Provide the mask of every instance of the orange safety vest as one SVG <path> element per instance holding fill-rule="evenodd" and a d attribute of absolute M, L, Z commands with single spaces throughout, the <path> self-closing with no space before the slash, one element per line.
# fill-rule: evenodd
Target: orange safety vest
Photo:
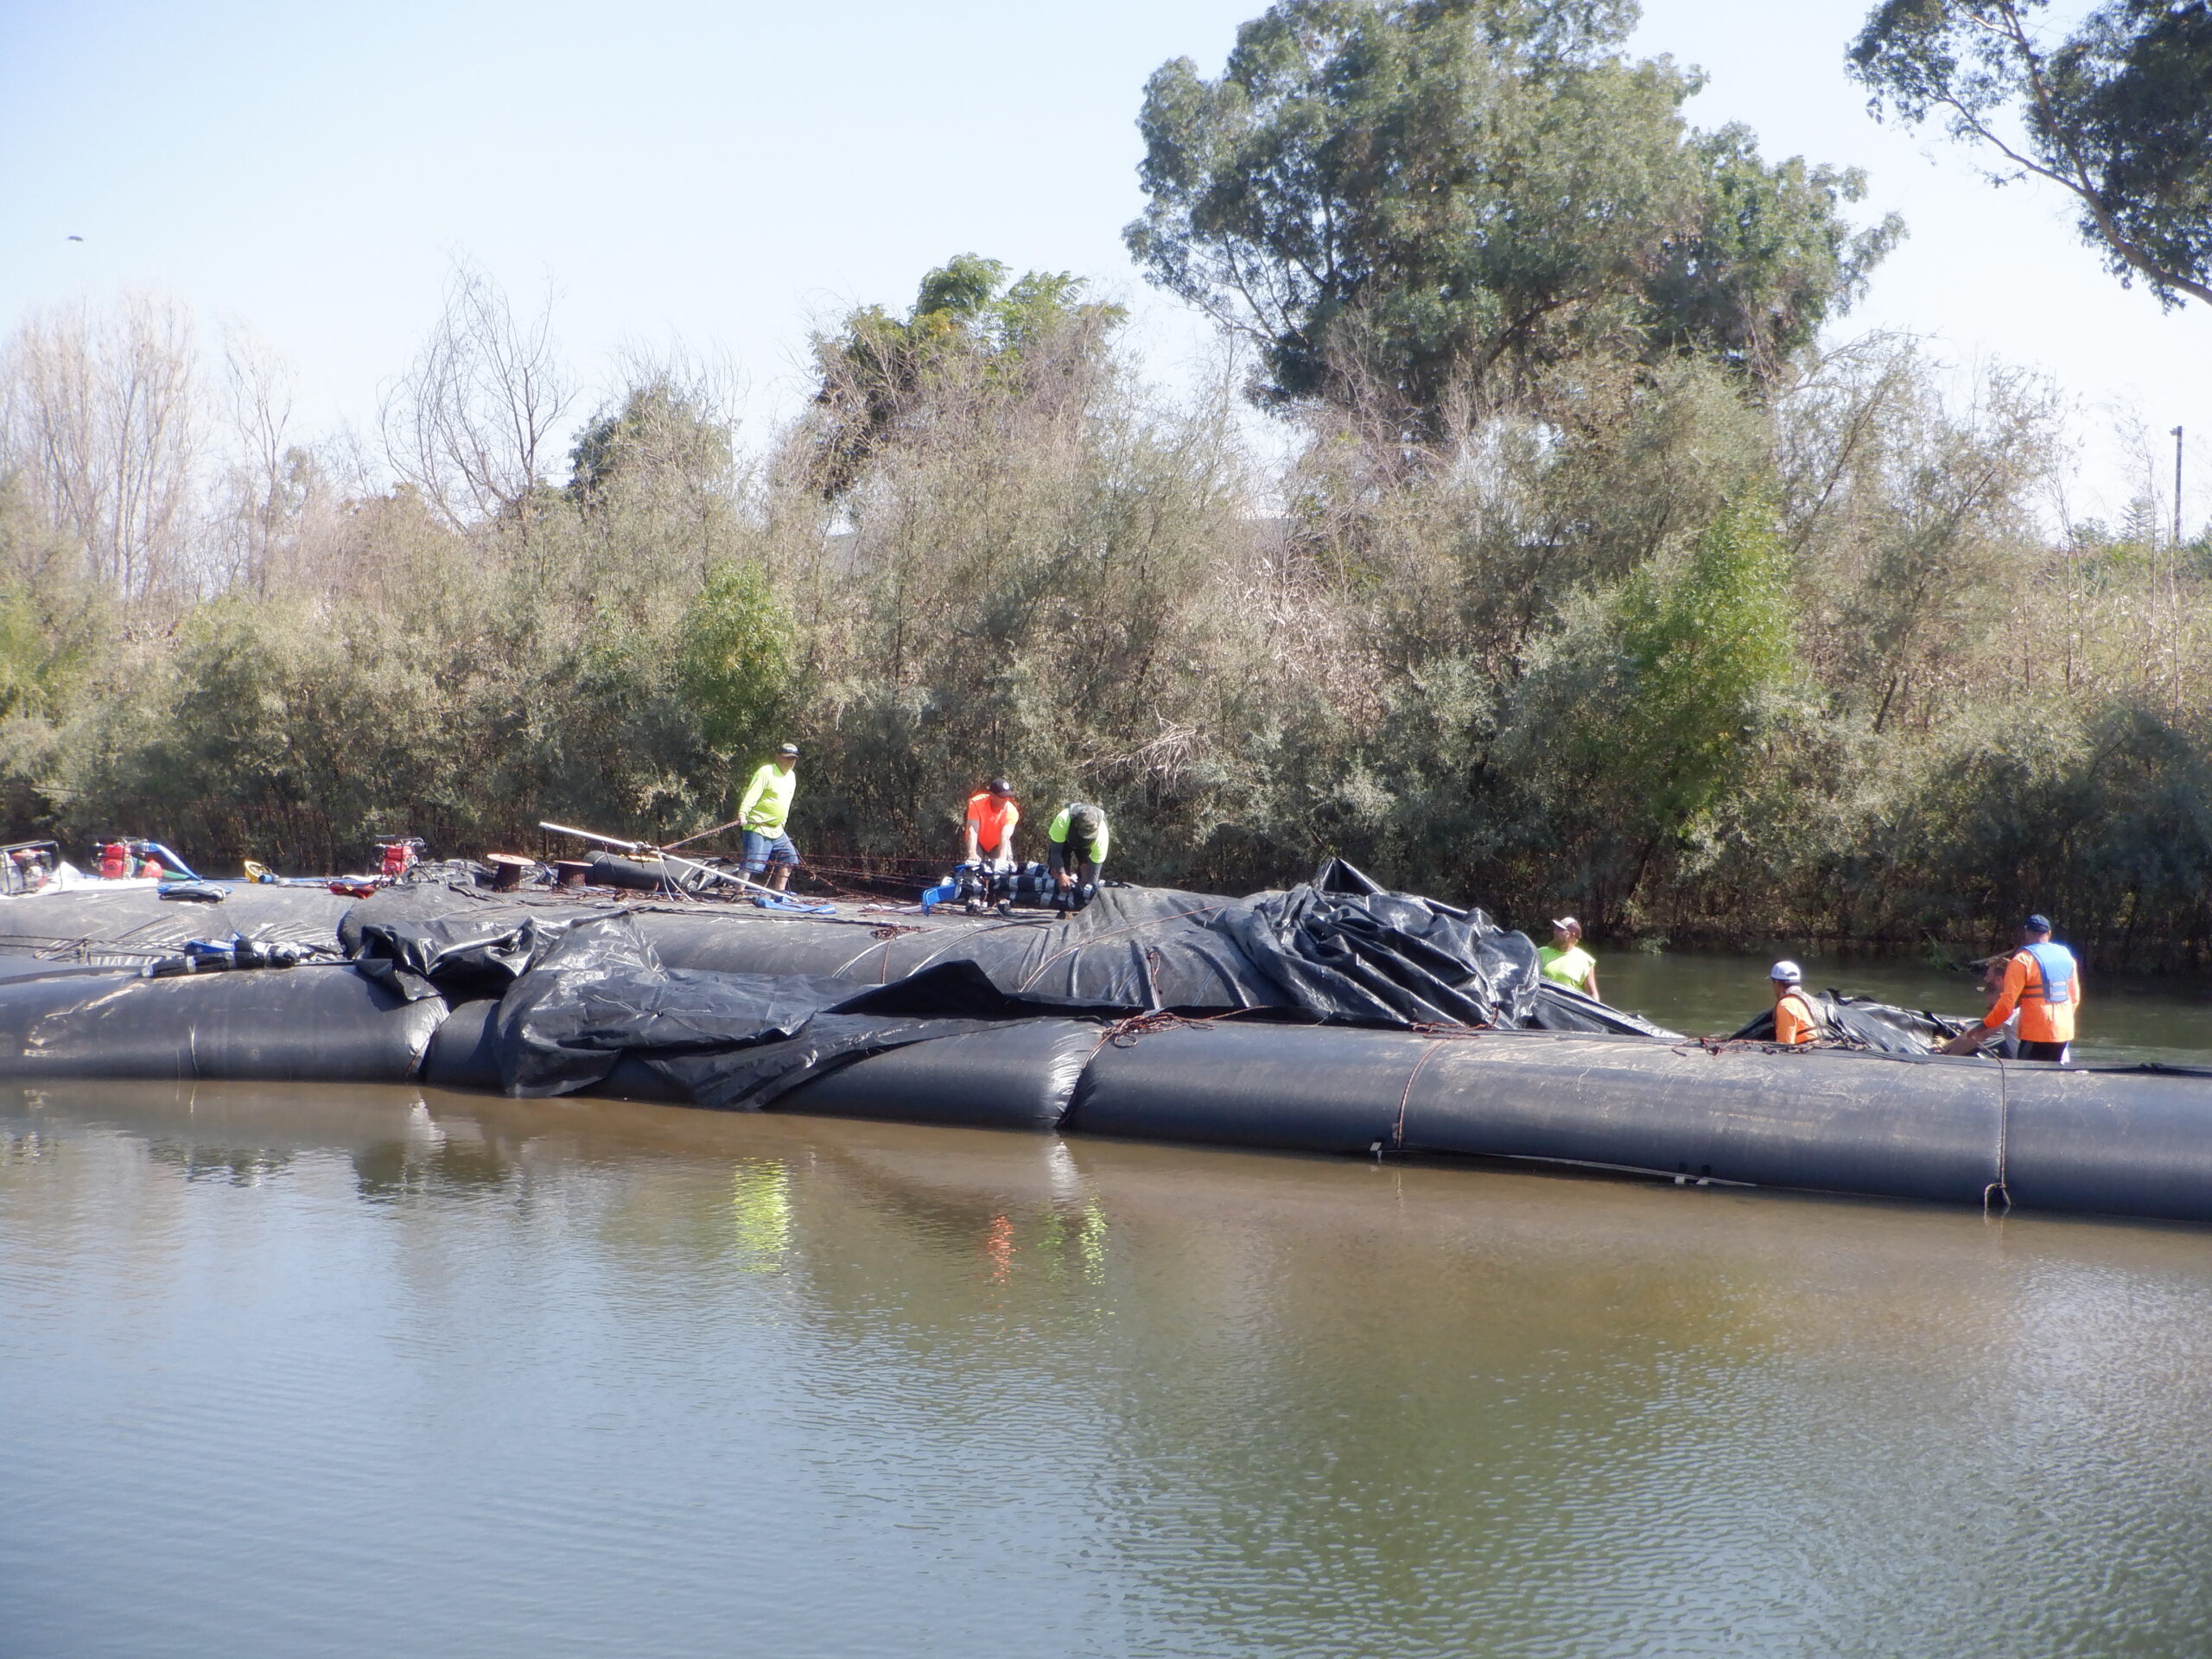
<path fill-rule="evenodd" d="M 1982 1022 L 1986 1029 L 2001 1028 L 2017 1005 L 2020 1014 L 2019 1037 L 2023 1042 L 2069 1043 L 2075 1039 L 2075 1014 L 2082 999 L 2082 976 L 2078 962 L 2062 947 L 2044 944 L 2019 949 L 2008 961 L 1998 1001 Z M 2055 963 L 2050 959 L 2063 955 L 2063 960 Z"/>
<path fill-rule="evenodd" d="M 1809 1044 L 1818 1036 L 1821 1028 L 1818 1015 L 1801 990 L 1792 988 L 1783 995 L 1776 1007 L 1776 1040 L 1779 1043 L 1794 1046 Z"/>

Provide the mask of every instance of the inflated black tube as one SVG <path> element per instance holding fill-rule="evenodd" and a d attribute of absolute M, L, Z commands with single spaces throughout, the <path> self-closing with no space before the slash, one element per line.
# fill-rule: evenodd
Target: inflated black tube
<path fill-rule="evenodd" d="M 1503 1033 L 1429 1039 L 1432 1054 L 1404 1090 L 1406 1111 L 1397 1142 L 1403 1149 L 1530 1159 L 1700 1179 L 1955 1202 L 1978 1202 L 1996 1177 L 2001 1108 L 1995 1068 L 1971 1060 L 1907 1060 L 1834 1051 L 1707 1051 L 1620 1039 Z"/>
<path fill-rule="evenodd" d="M 661 891 L 671 884 L 664 879 L 663 867 L 657 861 L 639 861 L 601 853 L 594 855 L 590 861 L 587 880 L 593 886 L 640 891 Z M 687 884 L 679 870 L 675 886 L 681 887 L 697 885 L 696 877 Z"/>
<path fill-rule="evenodd" d="M 499 1005 L 497 998 L 480 998 L 456 1005 L 437 1027 L 428 1046 L 421 1067 L 422 1080 L 435 1087 L 498 1091 L 502 1084 L 492 1037 L 492 1020 Z"/>
<path fill-rule="evenodd" d="M 2082 1070 L 2008 1063 L 2003 1081 L 2005 1122 L 2004 1176 L 2007 1198 L 2021 1207 L 2212 1223 L 2212 1080 L 2204 1074 Z"/>
<path fill-rule="evenodd" d="M 411 1079 L 447 1008 L 435 997 L 410 1004 L 348 966 L 307 966 L 148 979 L 130 974 L 8 980 L 0 983 L 0 1076 L 26 1079 L 51 1077 L 274 1081 L 404 1081 Z"/>
<path fill-rule="evenodd" d="M 1083 1134 L 1340 1153 L 1363 1152 L 1391 1144 L 1404 1083 L 1433 1046 L 1421 1036 L 1391 1032 L 1218 1024 L 1179 1027 L 1116 1039 L 1103 1046 L 1084 1074 L 1065 1127 Z"/>
<path fill-rule="evenodd" d="M 688 1092 L 679 1084 L 667 1079 L 635 1055 L 626 1054 L 618 1061 L 607 1077 L 582 1093 L 619 1099 L 683 1104 L 693 1104 Z M 495 1077 L 493 1088 L 499 1087 Z"/>
<path fill-rule="evenodd" d="M 320 888 L 242 883 L 226 887 L 221 904 L 200 905 L 163 899 L 153 888 L 84 887 L 11 899 L 0 906 L 0 954 L 131 965 L 176 951 L 187 939 L 243 934 L 263 940 L 335 951 L 339 921 L 357 901 Z"/>
<path fill-rule="evenodd" d="M 843 1065 L 779 1096 L 771 1109 L 931 1124 L 1049 1131 L 1059 1126 L 1086 1065 L 1103 1038 L 1103 1027 L 1095 1022 L 1042 1019 L 925 1041 Z"/>
<path fill-rule="evenodd" d="M 1377 1031 L 1227 1025 L 1160 1030 L 1103 1050 L 1087 1074 L 1066 1126 L 1077 1132 L 1336 1152 L 1382 1149 L 1508 1157 L 1698 1179 L 1977 1203 L 1995 1177 L 1999 1105 L 1994 1074 L 1974 1062 L 1912 1064 L 1831 1052 L 1709 1054 L 1630 1039 L 1503 1032 L 1446 1038 Z"/>
<path fill-rule="evenodd" d="M 0 956 L 0 979 L 79 977 L 86 976 L 113 976 L 118 971 L 118 964 L 109 963 L 80 965 L 33 957 Z"/>

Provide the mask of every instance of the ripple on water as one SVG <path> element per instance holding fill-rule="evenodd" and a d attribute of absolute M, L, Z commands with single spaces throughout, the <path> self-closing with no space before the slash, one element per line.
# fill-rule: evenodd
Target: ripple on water
<path fill-rule="evenodd" d="M 0 1375 L 16 1422 L 0 1542 L 10 1655 L 810 1652 L 1513 1655 L 2212 1652 L 2206 1438 L 2212 1283 L 2203 1234 L 1709 1191 L 572 1103 L 505 1103 L 372 1090 L 170 1091 L 107 1085 L 0 1101 Z"/>

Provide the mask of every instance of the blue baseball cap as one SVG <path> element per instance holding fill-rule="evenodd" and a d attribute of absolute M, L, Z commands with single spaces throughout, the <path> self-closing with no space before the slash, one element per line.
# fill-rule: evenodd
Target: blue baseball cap
<path fill-rule="evenodd" d="M 2026 918 L 2024 926 L 2026 931 L 2045 932 L 2052 931 L 2052 925 L 2048 918 L 2040 913 L 2031 913 Z"/>

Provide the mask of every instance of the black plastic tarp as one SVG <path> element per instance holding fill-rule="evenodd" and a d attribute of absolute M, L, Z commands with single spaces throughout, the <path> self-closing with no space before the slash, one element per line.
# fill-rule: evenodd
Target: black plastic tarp
<path fill-rule="evenodd" d="M 165 901 L 153 887 L 87 886 L 0 901 L 0 955 L 130 966 L 175 953 L 193 938 L 242 935 L 268 944 L 290 945 L 335 954 L 340 921 L 358 901 L 320 888 L 241 882 L 221 887 L 225 898 L 216 906 Z"/>
<path fill-rule="evenodd" d="M 1352 868 L 1333 860 L 1312 884 L 1240 899 L 1152 888 L 1108 888 L 1075 917 L 903 921 L 772 916 L 737 906 L 638 904 L 627 909 L 664 968 L 892 984 L 944 963 L 969 963 L 1005 995 L 1095 1013 L 1277 1011 L 1313 1021 L 1388 1025 L 1510 1025 L 1671 1036 L 1645 1020 L 1540 982 L 1534 945 L 1477 912 L 1380 890 Z M 494 992 L 530 963 L 560 930 L 612 912 L 605 903 L 489 896 L 474 888 L 421 886 L 392 889 L 363 902 L 340 929 L 348 949 L 454 995 Z"/>
<path fill-rule="evenodd" d="M 1926 1055 L 1967 1027 L 1968 1020 L 1923 1010 L 1914 1010 L 1830 989 L 1806 996 L 1824 1026 L 1823 1039 L 1840 1046 L 1894 1055 Z M 1777 1026 L 1770 1007 L 1732 1034 L 1732 1040 L 1772 1041 Z"/>
<path fill-rule="evenodd" d="M 443 994 L 454 998 L 500 994 L 577 926 L 601 918 L 621 918 L 626 912 L 477 897 L 476 890 L 418 884 L 390 888 L 349 911 L 338 931 L 346 952 L 368 973 L 410 998 Z"/>
<path fill-rule="evenodd" d="M 810 1073 L 911 1044 L 980 1032 L 993 1024 L 1065 1012 L 1057 1003 L 1008 997 L 969 963 L 948 963 L 884 988 L 861 988 L 834 978 L 668 969 L 629 915 L 595 918 L 570 927 L 512 985 L 480 1030 L 504 1090 L 513 1096 L 538 1096 L 571 1093 L 602 1084 L 625 1058 L 640 1063 L 698 1105 L 721 1109 L 765 1104 Z"/>
<path fill-rule="evenodd" d="M 1533 1011 L 1540 972 L 1535 947 L 1524 935 L 1499 929 L 1480 911 L 1461 912 L 1428 899 L 1379 892 L 1349 891 L 1316 882 L 1224 908 L 1204 918 L 1207 930 L 1229 942 L 1290 1007 L 1317 1020 L 1396 1024 L 1522 1025 Z"/>

